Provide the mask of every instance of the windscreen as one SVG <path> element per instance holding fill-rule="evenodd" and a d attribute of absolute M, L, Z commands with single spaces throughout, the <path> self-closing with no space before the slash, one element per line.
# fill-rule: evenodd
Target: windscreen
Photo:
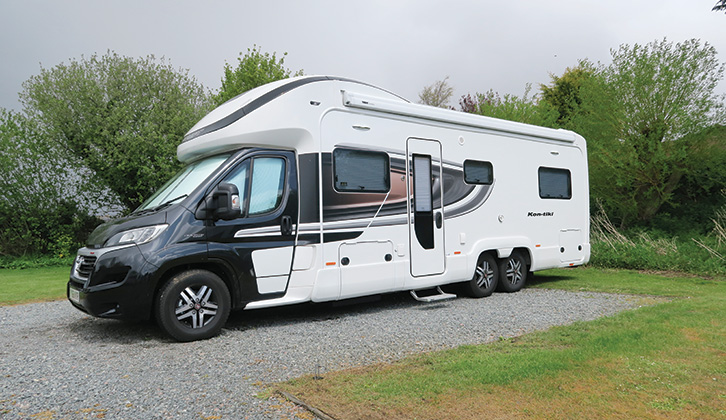
<path fill-rule="evenodd" d="M 156 207 L 172 201 L 180 200 L 193 192 L 195 188 L 211 174 L 225 161 L 229 158 L 230 154 L 222 154 L 203 159 L 190 164 L 181 170 L 135 211 L 138 212 Z"/>

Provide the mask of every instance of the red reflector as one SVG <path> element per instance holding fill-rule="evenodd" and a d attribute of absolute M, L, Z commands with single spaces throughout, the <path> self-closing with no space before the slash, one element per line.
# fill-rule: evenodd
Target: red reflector
<path fill-rule="evenodd" d="M 326 262 L 326 266 L 332 266 L 336 265 L 336 262 Z"/>

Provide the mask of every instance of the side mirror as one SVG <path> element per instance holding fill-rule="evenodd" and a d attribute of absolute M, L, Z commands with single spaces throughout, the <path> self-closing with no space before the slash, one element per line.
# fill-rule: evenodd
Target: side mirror
<path fill-rule="evenodd" d="M 215 219 L 230 220 L 240 217 L 241 211 L 239 192 L 236 185 L 229 183 L 220 183 L 212 194 L 212 201 L 214 204 L 213 216 Z"/>
<path fill-rule="evenodd" d="M 236 185 L 229 183 L 220 183 L 214 190 L 211 195 L 207 197 L 196 213 L 197 218 L 201 219 L 226 220 L 231 220 L 241 216 L 241 207 L 239 191 Z"/>

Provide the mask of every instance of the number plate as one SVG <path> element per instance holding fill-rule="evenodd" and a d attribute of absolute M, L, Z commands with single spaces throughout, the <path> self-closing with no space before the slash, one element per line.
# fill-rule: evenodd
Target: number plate
<path fill-rule="evenodd" d="M 70 288 L 69 291 L 69 299 L 73 302 L 80 304 L 80 291 L 72 288 Z"/>

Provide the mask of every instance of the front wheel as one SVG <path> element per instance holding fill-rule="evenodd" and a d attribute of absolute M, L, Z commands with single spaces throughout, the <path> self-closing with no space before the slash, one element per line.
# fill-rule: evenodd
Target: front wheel
<path fill-rule="evenodd" d="M 524 285 L 526 281 L 528 269 L 526 261 L 521 253 L 515 251 L 508 257 L 501 260 L 499 264 L 499 280 L 498 291 L 510 293 L 519 291 Z"/>
<path fill-rule="evenodd" d="M 471 297 L 478 298 L 490 296 L 493 293 L 497 286 L 499 275 L 498 267 L 494 258 L 488 254 L 482 254 L 479 259 L 473 278 L 469 281 L 463 284 L 464 292 Z"/>
<path fill-rule="evenodd" d="M 155 307 L 156 317 L 161 328 L 168 334 L 179 341 L 192 341 L 210 338 L 219 334 L 229 315 L 231 307 L 231 300 L 228 288 L 221 278 L 215 274 L 204 270 L 190 270 L 178 274 L 171 278 L 163 287 L 160 293 Z"/>

